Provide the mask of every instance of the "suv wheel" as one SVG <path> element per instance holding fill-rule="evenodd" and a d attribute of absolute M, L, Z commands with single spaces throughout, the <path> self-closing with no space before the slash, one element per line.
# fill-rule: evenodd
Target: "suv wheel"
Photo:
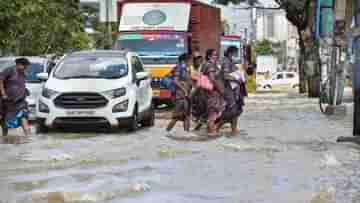
<path fill-rule="evenodd" d="M 155 125 L 155 113 L 154 108 L 152 105 L 151 107 L 147 114 L 146 118 L 142 121 L 142 125 L 145 127 L 151 127 Z"/>
<path fill-rule="evenodd" d="M 137 130 L 138 128 L 138 112 L 137 107 L 135 107 L 133 115 L 131 119 L 130 118 L 129 127 L 129 131 L 133 132 Z"/>

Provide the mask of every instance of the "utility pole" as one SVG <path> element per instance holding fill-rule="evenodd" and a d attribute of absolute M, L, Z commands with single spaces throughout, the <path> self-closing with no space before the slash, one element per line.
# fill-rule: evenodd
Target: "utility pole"
<path fill-rule="evenodd" d="M 107 49 L 111 49 L 112 43 L 112 34 L 111 19 L 110 21 L 111 17 L 110 14 L 111 16 L 110 10 L 112 5 L 110 4 L 112 4 L 111 0 L 106 0 L 106 4 L 107 10 L 106 8 L 107 22 L 108 40 L 108 45 Z"/>
<path fill-rule="evenodd" d="M 105 48 L 110 49 L 112 45 L 112 22 L 116 22 L 117 20 L 116 6 L 117 2 L 116 0 L 101 0 L 100 3 L 100 22 L 102 22 L 106 24 L 106 30 L 104 34 L 105 42 L 106 40 Z"/>
<path fill-rule="evenodd" d="M 338 142 L 350 142 L 358 144 L 360 144 L 360 0 L 353 0 L 353 2 L 355 14 L 354 19 L 355 17 L 355 27 L 352 34 L 353 38 L 353 42 L 355 55 L 355 61 L 353 65 L 353 83 L 354 102 L 353 125 L 353 136 L 355 137 L 339 137 L 337 141 Z"/>
<path fill-rule="evenodd" d="M 320 47 L 321 69 L 321 76 L 322 80 L 325 79 L 325 81 L 320 82 L 325 83 L 330 86 L 321 91 L 326 91 L 328 99 L 327 103 L 329 103 L 325 112 L 332 113 L 336 110 L 335 109 L 337 98 L 336 65 L 336 53 L 335 42 L 334 29 L 335 17 L 333 7 L 334 9 L 334 0 L 318 0 L 318 6 L 317 10 L 321 13 L 317 16 L 317 20 L 320 25 L 320 29 L 317 29 L 317 37 L 321 36 L 320 41 Z M 329 78 L 329 82 L 327 81 Z"/>
<path fill-rule="evenodd" d="M 354 10 L 356 11 L 355 16 L 355 28 L 358 34 L 354 36 L 355 58 L 355 62 L 353 68 L 353 73 L 354 103 L 354 124 L 353 135 L 356 136 L 360 136 L 360 31 L 359 33 L 360 27 L 360 0 L 354 0 L 355 9 Z"/>
<path fill-rule="evenodd" d="M 253 45 L 254 45 L 257 36 L 256 35 L 256 23 L 255 21 L 257 16 L 256 15 L 256 10 L 255 5 L 256 1 L 254 0 L 248 0 L 248 3 L 250 7 L 250 11 L 251 19 L 250 21 L 251 25 L 250 23 L 251 29 L 250 44 Z"/>

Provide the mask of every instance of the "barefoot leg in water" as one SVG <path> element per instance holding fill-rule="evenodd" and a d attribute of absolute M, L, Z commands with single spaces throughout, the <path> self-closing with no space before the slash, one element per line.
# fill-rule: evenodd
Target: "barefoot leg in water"
<path fill-rule="evenodd" d="M 239 133 L 238 126 L 238 117 L 234 118 L 231 122 L 231 126 L 232 132 L 231 131 L 232 136 L 234 136 L 238 134 Z"/>
<path fill-rule="evenodd" d="M 21 118 L 21 125 L 23 129 L 24 133 L 26 136 L 30 136 L 31 135 L 31 131 L 29 123 L 27 119 L 25 118 Z"/>
<path fill-rule="evenodd" d="M 190 130 L 190 125 L 191 121 L 190 123 L 190 117 L 186 117 L 184 120 L 184 131 L 189 132 Z"/>
<path fill-rule="evenodd" d="M 170 132 L 172 130 L 176 124 L 178 120 L 176 119 L 172 119 L 168 125 L 166 131 Z"/>
<path fill-rule="evenodd" d="M 7 136 L 8 134 L 8 128 L 7 127 L 4 119 L 1 119 L 2 134 L 3 136 Z"/>

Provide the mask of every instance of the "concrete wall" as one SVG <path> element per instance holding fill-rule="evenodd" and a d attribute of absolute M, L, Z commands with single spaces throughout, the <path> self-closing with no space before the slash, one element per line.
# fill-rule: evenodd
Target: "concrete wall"
<path fill-rule="evenodd" d="M 278 64 L 278 60 L 275 56 L 269 55 L 258 55 L 256 61 L 257 59 L 257 72 L 260 73 L 264 73 L 268 72 L 273 73 L 277 72 Z"/>

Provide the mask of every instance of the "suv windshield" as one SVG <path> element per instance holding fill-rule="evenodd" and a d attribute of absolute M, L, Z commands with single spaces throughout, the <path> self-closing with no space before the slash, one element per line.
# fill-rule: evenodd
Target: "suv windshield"
<path fill-rule="evenodd" d="M 64 60 L 55 71 L 54 77 L 60 79 L 82 79 L 86 78 L 97 79 L 115 79 L 123 77 L 128 74 L 128 68 L 126 59 L 122 58 L 100 57 L 71 57 Z"/>
<path fill-rule="evenodd" d="M 129 50 L 133 52 L 137 52 L 140 57 L 154 56 L 177 57 L 186 51 L 186 45 L 184 36 L 180 35 L 172 34 L 123 34 L 118 38 L 117 45 L 117 49 L 124 49 Z"/>

